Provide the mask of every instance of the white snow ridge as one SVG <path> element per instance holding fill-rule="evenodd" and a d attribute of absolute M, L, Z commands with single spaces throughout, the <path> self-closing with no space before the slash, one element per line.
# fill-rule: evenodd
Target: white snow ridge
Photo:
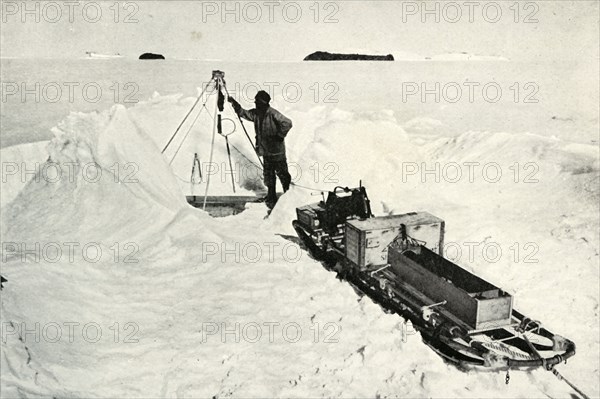
<path fill-rule="evenodd" d="M 510 385 L 505 385 L 503 374 L 463 372 L 443 362 L 400 317 L 386 313 L 312 259 L 290 238 L 295 207 L 321 199 L 295 186 L 283 196 L 269 219 L 263 221 L 264 205 L 255 203 L 239 215 L 217 219 L 187 204 L 179 182 L 159 147 L 168 135 L 159 119 L 176 120 L 190 102 L 156 98 L 127 110 L 119 105 L 100 113 L 73 113 L 54 129 L 54 137 L 43 156 L 38 145 L 2 149 L 3 162 L 39 164 L 36 176 L 13 174 L 3 181 L 2 224 L 2 274 L 8 281 L 2 291 L 1 397 L 342 397 L 569 397 L 570 389 L 545 371 L 512 372 Z M 597 153 L 590 148 L 532 135 L 468 132 L 456 137 L 414 141 L 389 112 L 361 115 L 319 108 L 290 114 L 295 126 L 289 137 L 289 156 L 304 172 L 297 182 L 309 186 L 357 185 L 362 178 L 372 200 L 374 213 L 428 210 L 446 220 L 449 242 L 497 242 L 507 251 L 516 242 L 538 244 L 537 263 L 522 263 L 506 255 L 496 264 L 463 258 L 456 262 L 516 295 L 516 307 L 577 344 L 579 353 L 560 370 L 591 396 L 598 396 L 598 265 Z M 421 167 L 421 162 L 475 162 L 497 162 L 505 174 L 518 161 L 523 182 L 526 162 L 536 163 L 535 184 L 514 184 L 514 174 L 495 184 L 480 179 L 436 182 L 404 174 L 407 163 Z M 311 181 L 310 167 L 315 161 L 336 163 L 338 182 Z M 346 144 L 364 140 L 363 148 Z M 429 122 L 427 134 L 437 126 Z M 160 117 L 153 109 L 161 104 Z"/>

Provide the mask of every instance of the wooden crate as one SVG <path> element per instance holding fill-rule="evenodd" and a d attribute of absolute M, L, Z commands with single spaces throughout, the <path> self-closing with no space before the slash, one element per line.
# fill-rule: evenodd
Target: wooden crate
<path fill-rule="evenodd" d="M 485 330 L 510 324 L 511 320 L 513 299 L 509 294 L 426 248 L 421 247 L 419 253 L 407 252 L 403 254 L 396 248 L 389 248 L 389 262 L 393 271 L 399 280 L 410 285 L 436 302 L 448 301 L 443 307 L 463 322 L 472 330 Z"/>
<path fill-rule="evenodd" d="M 443 256 L 444 221 L 426 212 L 414 212 L 406 214 L 347 221 L 345 225 L 345 257 L 362 269 L 372 266 L 382 266 L 388 263 L 388 247 L 400 234 L 401 225 L 405 225 L 407 235 L 423 243 L 423 245 L 437 253 Z"/>

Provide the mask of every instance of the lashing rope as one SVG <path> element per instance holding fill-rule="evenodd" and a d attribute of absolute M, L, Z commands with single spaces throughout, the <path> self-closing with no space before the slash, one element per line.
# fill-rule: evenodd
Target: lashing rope
<path fill-rule="evenodd" d="M 513 351 L 513 350 L 505 346 L 498 343 L 492 342 L 481 342 L 482 345 L 487 348 L 493 350 L 497 352 L 501 352 L 505 354 L 508 354 L 514 357 L 523 359 L 524 360 L 533 360 L 533 356 L 525 354 Z"/>

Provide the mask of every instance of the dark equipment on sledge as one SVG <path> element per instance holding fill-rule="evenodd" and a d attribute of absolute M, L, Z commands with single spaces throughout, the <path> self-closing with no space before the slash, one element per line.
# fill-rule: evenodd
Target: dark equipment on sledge
<path fill-rule="evenodd" d="M 322 201 L 317 204 L 308 205 L 297 209 L 298 219 L 313 232 L 320 230 L 330 235 L 336 235 L 340 234 L 346 220 L 351 217 L 368 218 L 372 216 L 369 200 L 366 193 L 366 190 L 362 187 L 352 189 L 340 187 L 337 187 L 328 194 L 327 200 Z"/>
<path fill-rule="evenodd" d="M 298 221 L 293 221 L 294 228 L 313 256 L 328 263 L 337 261 L 335 257 L 332 257 L 329 251 L 340 251 L 344 234 L 344 228 L 347 220 L 353 218 L 368 218 L 372 217 L 370 201 L 363 186 L 353 189 L 337 187 L 327 195 L 328 199 L 296 209 Z"/>
<path fill-rule="evenodd" d="M 501 289 L 471 273 L 443 257 L 445 221 L 425 212 L 418 212 L 380 217 L 373 217 L 365 188 L 361 186 L 357 188 L 337 188 L 328 194 L 327 200 L 297 208 L 297 219 L 292 222 L 299 237 L 314 258 L 320 261 L 388 311 L 394 312 L 411 321 L 414 327 L 420 332 L 424 342 L 446 360 L 462 368 L 480 368 L 492 370 L 529 369 L 543 367 L 549 369 L 575 355 L 575 345 L 572 341 L 546 330 L 539 321 L 532 320 L 513 309 L 513 297 Z"/>

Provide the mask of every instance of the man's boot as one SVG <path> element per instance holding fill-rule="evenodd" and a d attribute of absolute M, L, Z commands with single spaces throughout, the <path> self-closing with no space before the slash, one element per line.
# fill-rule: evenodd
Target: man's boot
<path fill-rule="evenodd" d="M 289 172 L 287 164 L 287 160 L 282 160 L 278 166 L 278 175 L 284 192 L 288 192 L 291 182 L 291 176 Z"/>
<path fill-rule="evenodd" d="M 268 208 L 272 209 L 277 201 L 276 188 L 274 184 L 273 186 L 269 186 L 268 189 L 267 195 L 265 198 L 265 202 Z"/>

